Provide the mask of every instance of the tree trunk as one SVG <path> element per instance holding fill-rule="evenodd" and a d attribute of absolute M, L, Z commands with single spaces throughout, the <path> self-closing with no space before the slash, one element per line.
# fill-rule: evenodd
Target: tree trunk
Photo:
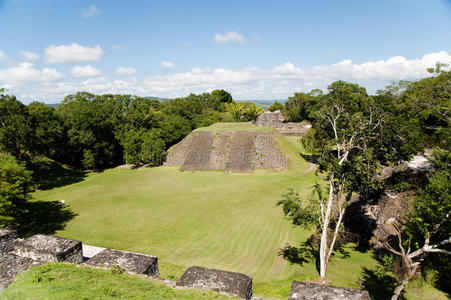
<path fill-rule="evenodd" d="M 404 260 L 408 265 L 408 272 L 409 272 L 399 285 L 395 287 L 394 293 L 391 299 L 392 300 L 397 300 L 401 294 L 405 287 L 409 282 L 410 280 L 415 274 L 419 265 L 419 263 L 415 264 L 412 265 L 412 263 L 408 257 L 408 256 L 403 255 L 402 257 Z"/>
<path fill-rule="evenodd" d="M 394 293 L 391 299 L 392 300 L 397 300 L 401 294 L 407 284 L 408 284 L 409 280 L 408 278 L 404 280 L 395 288 Z"/>
<path fill-rule="evenodd" d="M 327 203 L 323 226 L 321 234 L 320 249 L 319 253 L 320 265 L 320 277 L 323 281 L 325 280 L 328 261 L 326 253 L 327 249 L 327 233 L 329 224 L 333 201 L 333 194 L 334 174 L 332 174 L 330 180 L 329 198 Z"/>

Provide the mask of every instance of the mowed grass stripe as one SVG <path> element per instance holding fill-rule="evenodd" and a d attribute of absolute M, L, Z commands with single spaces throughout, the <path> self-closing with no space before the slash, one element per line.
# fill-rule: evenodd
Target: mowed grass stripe
<path fill-rule="evenodd" d="M 317 275 L 313 262 L 302 267 L 291 264 L 277 255 L 278 249 L 289 243 L 296 246 L 310 235 L 311 231 L 293 227 L 283 216 L 280 208 L 276 204 L 289 187 L 299 190 L 302 195 L 308 195 L 313 184 L 318 180 L 313 173 L 303 174 L 302 170 L 309 165 L 302 161 L 301 168 L 279 173 L 258 172 L 247 174 L 216 172 L 180 172 L 177 167 L 142 168 L 136 170 L 114 169 L 87 176 L 84 181 L 63 187 L 34 193 L 35 200 L 50 201 L 65 199 L 70 209 L 77 214 L 58 235 L 81 240 L 86 244 L 144 253 L 158 256 L 162 273 L 178 277 L 188 266 L 197 265 L 251 274 L 257 287 L 263 289 L 279 283 L 285 284 L 287 280 Z M 337 282 L 349 285 L 339 270 L 335 271 L 333 266 L 330 274 Z M 276 292 L 267 294 L 272 297 L 281 296 Z M 369 253 L 360 260 L 371 260 Z"/>

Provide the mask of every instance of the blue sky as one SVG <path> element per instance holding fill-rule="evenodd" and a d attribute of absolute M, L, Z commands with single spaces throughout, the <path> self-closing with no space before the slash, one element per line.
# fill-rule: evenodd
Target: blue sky
<path fill-rule="evenodd" d="M 237 99 L 284 99 L 295 92 L 327 87 L 333 80 L 342 79 L 363 84 L 371 93 L 396 79 L 414 79 L 426 76 L 425 68 L 439 60 L 450 63 L 451 41 L 451 0 L 404 0 L 354 1 L 348 0 L 320 1 L 123 1 L 0 0 L 0 87 L 5 87 L 25 102 L 36 100 L 50 103 L 60 101 L 66 94 L 84 90 L 95 93 L 127 93 L 168 97 L 185 96 L 191 92 L 198 93 L 224 87 Z"/>

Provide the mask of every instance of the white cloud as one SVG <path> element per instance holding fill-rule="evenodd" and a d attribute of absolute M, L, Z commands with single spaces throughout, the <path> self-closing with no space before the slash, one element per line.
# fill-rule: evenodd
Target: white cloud
<path fill-rule="evenodd" d="M 82 9 L 82 14 L 84 18 L 90 18 L 95 15 L 99 13 L 99 11 L 96 6 L 95 6 L 91 4 L 89 7 L 83 10 Z"/>
<path fill-rule="evenodd" d="M 85 46 L 80 45 L 76 43 L 72 43 L 71 45 L 51 45 L 46 48 L 45 51 L 46 62 L 52 64 L 72 63 L 76 63 L 92 61 L 99 61 L 103 56 L 104 52 L 100 46 L 91 47 Z"/>
<path fill-rule="evenodd" d="M 39 59 L 39 55 L 35 53 L 28 51 L 20 51 L 20 55 L 24 58 L 25 61 L 34 61 L 38 59 Z"/>
<path fill-rule="evenodd" d="M 114 45 L 111 46 L 113 50 L 120 50 L 126 48 L 124 46 L 120 45 L 116 45 L 118 44 Z"/>
<path fill-rule="evenodd" d="M 77 78 L 86 77 L 92 77 L 97 76 L 101 74 L 101 71 L 89 65 L 85 65 L 87 66 L 76 66 L 71 69 L 71 73 L 73 77 Z"/>
<path fill-rule="evenodd" d="M 116 74 L 121 75 L 131 75 L 137 72 L 136 71 L 134 68 L 133 68 L 120 67 L 116 70 Z"/>
<path fill-rule="evenodd" d="M 28 62 L 23 62 L 13 67 L 6 69 L 0 69 L 0 86 L 5 87 L 12 88 L 22 86 L 23 84 L 35 82 L 49 82 L 56 81 L 64 77 L 63 75 L 55 69 L 45 68 L 41 69 L 41 70 L 34 68 L 32 63 Z"/>
<path fill-rule="evenodd" d="M 239 43 L 243 43 L 246 41 L 245 40 L 244 36 L 234 31 L 230 31 L 225 34 L 216 33 L 214 37 L 215 42 L 220 43 L 225 43 L 232 42 Z"/>
<path fill-rule="evenodd" d="M 7 56 L 1 51 L 0 52 L 0 61 L 3 60 L 7 60 Z"/>
<path fill-rule="evenodd" d="M 106 93 L 125 93 L 145 96 L 176 97 L 185 96 L 191 93 L 200 93 L 218 88 L 223 88 L 231 92 L 235 99 L 282 99 L 291 96 L 294 92 L 309 91 L 314 88 L 326 89 L 329 84 L 340 79 L 358 83 L 367 88 L 370 93 L 384 87 L 392 81 L 401 79 L 412 80 L 430 76 L 426 69 L 435 65 L 437 61 L 451 64 L 451 56 L 444 51 L 424 55 L 417 59 L 407 59 L 401 56 L 392 57 L 385 60 L 371 61 L 360 64 L 353 63 L 350 59 L 340 61 L 334 64 L 301 68 L 290 61 L 268 69 L 253 67 L 241 69 L 212 68 L 195 68 L 189 71 L 167 75 L 156 75 L 139 79 L 130 76 L 120 80 L 113 80 L 106 77 L 97 77 L 82 81 L 53 81 L 48 79 L 58 78 L 58 72 L 52 76 L 47 75 L 47 81 L 40 79 L 43 75 L 44 70 L 35 70 L 26 76 L 23 74 L 28 70 L 26 65 L 22 65 L 21 72 L 15 72 L 10 69 L 0 70 L 0 86 L 4 86 L 5 79 L 13 82 L 33 79 L 40 83 L 39 87 L 24 88 L 12 90 L 21 100 L 30 101 L 43 98 L 50 102 L 60 101 L 69 93 L 74 93 L 81 90 L 99 94 Z M 14 80 L 10 79 L 15 76 Z"/>
<path fill-rule="evenodd" d="M 163 68 L 167 69 L 174 68 L 175 66 L 175 64 L 173 62 L 169 61 L 162 61 L 162 63 L 161 64 Z"/>

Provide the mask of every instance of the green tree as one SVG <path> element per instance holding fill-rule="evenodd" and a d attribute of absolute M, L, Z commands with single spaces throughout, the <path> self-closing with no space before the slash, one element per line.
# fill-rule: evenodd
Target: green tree
<path fill-rule="evenodd" d="M 451 255 L 451 152 L 442 150 L 435 150 L 433 159 L 434 171 L 428 175 L 424 187 L 420 189 L 418 195 L 412 203 L 410 212 L 398 218 L 395 224 L 396 232 L 396 239 L 387 239 L 383 244 L 384 248 L 391 252 L 398 260 L 400 267 L 397 268 L 398 284 L 394 291 L 392 299 L 396 300 L 428 256 L 433 255 Z"/>
<path fill-rule="evenodd" d="M 242 104 L 237 102 L 232 102 L 227 105 L 227 112 L 229 112 L 232 116 L 235 122 L 236 121 L 240 121 L 242 116 L 243 116 L 244 110 L 244 108 Z"/>
<path fill-rule="evenodd" d="M 413 82 L 405 88 L 399 98 L 399 109 L 405 111 L 408 115 L 412 123 L 419 129 L 422 134 L 422 146 L 425 147 L 437 146 L 444 149 L 451 148 L 451 93 L 451 72 L 448 65 L 439 63 L 436 68 L 430 70 L 434 76 Z"/>
<path fill-rule="evenodd" d="M 143 129 L 139 130 L 135 130 L 134 128 L 130 128 L 125 134 L 123 143 L 124 149 L 124 158 L 127 163 L 137 166 L 145 164 L 158 165 L 164 161 L 165 155 L 165 145 L 164 141 L 161 137 L 161 133 L 159 129 L 154 129 L 147 131 Z"/>
<path fill-rule="evenodd" d="M 273 112 L 277 110 L 282 110 L 283 108 L 283 104 L 279 103 L 281 102 L 276 101 L 269 107 L 269 111 Z"/>
<path fill-rule="evenodd" d="M 321 103 L 321 99 L 323 96 L 323 91 L 316 89 L 308 93 L 295 93 L 294 96 L 290 97 L 283 107 L 283 113 L 287 121 L 296 122 L 300 122 L 304 120 L 308 120 L 310 121 L 314 119 L 314 114 L 317 109 Z"/>
<path fill-rule="evenodd" d="M 30 151 L 32 147 L 33 134 L 33 130 L 29 115 L 26 106 L 16 99 L 16 97 L 3 94 L 0 91 L 0 150 L 10 153 L 19 159 L 25 159 L 25 157 Z"/>
<path fill-rule="evenodd" d="M 31 147 L 34 153 L 57 159 L 62 157 L 64 154 L 65 128 L 64 130 L 63 122 L 56 113 L 55 109 L 42 103 L 34 102 L 27 106 L 31 126 L 33 130 L 33 137 L 31 141 Z"/>
<path fill-rule="evenodd" d="M 220 90 L 213 90 L 211 93 L 212 98 L 221 103 L 232 103 L 233 101 L 231 94 L 226 91 L 222 89 Z"/>
<path fill-rule="evenodd" d="M 11 226 L 17 225 L 18 222 L 22 214 L 26 212 L 25 205 L 30 198 L 29 194 L 33 189 L 31 172 L 26 169 L 23 164 L 19 163 L 12 155 L 4 154 L 0 154 L 0 227 Z"/>
<path fill-rule="evenodd" d="M 246 121 L 250 121 L 254 122 L 261 113 L 263 113 L 263 109 L 257 106 L 253 103 L 245 102 L 247 103 L 243 103 L 243 116 L 244 116 L 243 120 Z"/>
<path fill-rule="evenodd" d="M 373 184 L 373 180 L 378 164 L 374 154 L 377 150 L 376 143 L 381 133 L 380 129 L 385 119 L 385 113 L 380 104 L 366 94 L 365 89 L 355 84 L 338 81 L 333 83 L 328 87 L 329 93 L 323 98 L 317 111 L 314 116 L 314 144 L 321 148 L 317 150 L 320 154 L 318 173 L 328 184 L 328 196 L 323 195 L 318 185 L 315 189 L 317 197 L 315 198 L 316 208 L 305 210 L 289 198 L 280 201 L 285 215 L 292 219 L 294 225 L 298 221 L 296 217 L 301 212 L 305 221 L 316 225 L 320 238 L 318 253 L 320 274 L 321 279 L 325 281 L 327 267 L 343 228 L 342 223 L 345 210 L 351 195 L 358 188 L 367 187 Z"/>
<path fill-rule="evenodd" d="M 114 127 L 103 109 L 102 103 L 96 100 L 96 96 L 88 93 L 83 92 L 67 96 L 61 105 L 57 108 L 57 113 L 62 120 L 67 131 L 67 152 L 66 159 L 69 164 L 87 169 L 99 169 L 114 165 L 122 161 L 122 153 L 119 146 L 119 142 L 115 137 Z"/>

